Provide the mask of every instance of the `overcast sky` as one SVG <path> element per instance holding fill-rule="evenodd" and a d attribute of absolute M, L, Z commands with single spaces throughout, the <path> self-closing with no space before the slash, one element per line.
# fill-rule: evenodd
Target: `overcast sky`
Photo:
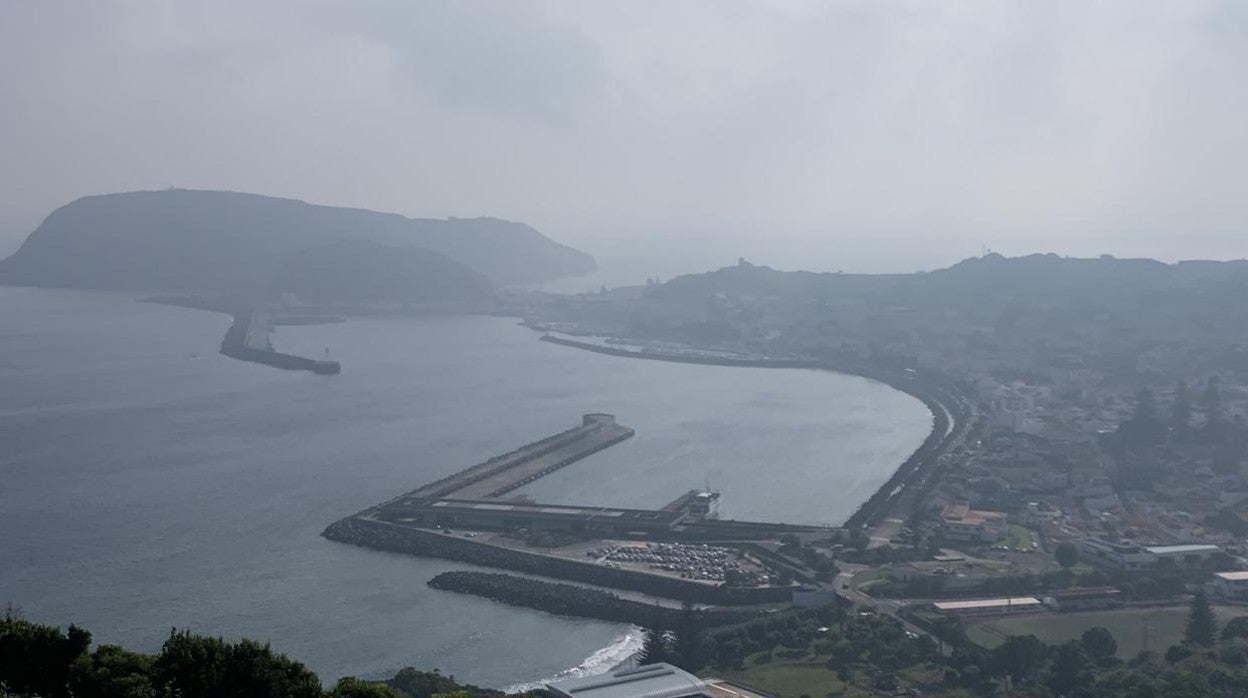
<path fill-rule="evenodd" d="M 0 0 L 0 231 L 25 234 L 52 208 L 84 194 L 174 186 L 248 191 L 425 216 L 490 215 L 526 221 L 552 236 L 606 257 L 679 249 L 696 265 L 702 249 L 730 262 L 738 252 L 783 267 L 887 269 L 934 266 L 979 253 L 982 244 L 1002 251 L 1230 258 L 1248 254 L 1248 2 L 1051 2 L 782 2 L 686 1 L 421 3 L 408 0 L 215 0 L 211 2 Z"/>

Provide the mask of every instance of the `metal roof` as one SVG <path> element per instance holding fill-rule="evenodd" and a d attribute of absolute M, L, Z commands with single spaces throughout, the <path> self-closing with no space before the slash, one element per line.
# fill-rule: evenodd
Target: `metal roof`
<path fill-rule="evenodd" d="M 1146 546 L 1145 550 L 1152 554 L 1157 555 L 1177 554 L 1220 551 L 1219 547 L 1215 545 L 1205 544 L 1185 544 L 1181 545 Z"/>
<path fill-rule="evenodd" d="M 1031 606 L 1042 604 L 1039 600 L 1033 597 L 1011 597 L 1005 598 L 937 602 L 933 604 L 938 610 L 946 611 L 951 610 L 962 610 L 982 608 Z"/>
<path fill-rule="evenodd" d="M 690 696 L 709 696 L 706 685 L 695 676 L 669 664 L 659 663 L 632 669 L 619 670 L 599 675 L 566 679 L 547 683 L 547 689 L 559 696 L 567 698 L 684 698 Z"/>
<path fill-rule="evenodd" d="M 1052 591 L 1051 596 L 1059 600 L 1071 598 L 1105 595 L 1117 595 L 1121 593 L 1118 588 L 1110 586 L 1103 587 L 1074 587 Z"/>

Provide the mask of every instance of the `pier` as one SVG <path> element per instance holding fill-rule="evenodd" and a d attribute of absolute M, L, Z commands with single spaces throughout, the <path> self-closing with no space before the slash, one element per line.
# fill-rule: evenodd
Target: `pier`
<path fill-rule="evenodd" d="M 318 374 L 333 375 L 341 372 L 341 365 L 338 361 L 319 360 L 278 352 L 274 350 L 269 339 L 274 321 L 265 313 L 257 311 L 235 313 L 233 323 L 226 333 L 220 347 L 220 353 L 235 359 L 263 364 L 287 370 L 307 370 Z"/>
<path fill-rule="evenodd" d="M 636 431 L 617 423 L 613 415 L 595 413 L 584 415 L 582 425 L 545 438 L 455 473 L 411 492 L 408 496 L 423 499 L 449 498 L 474 500 L 500 497 L 555 471 L 633 436 Z"/>

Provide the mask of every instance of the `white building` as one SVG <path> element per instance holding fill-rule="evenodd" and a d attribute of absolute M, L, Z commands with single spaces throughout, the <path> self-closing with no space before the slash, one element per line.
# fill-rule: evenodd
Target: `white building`
<path fill-rule="evenodd" d="M 1211 588 L 1214 594 L 1229 599 L 1244 598 L 1248 597 L 1248 571 L 1228 571 L 1215 573 Z"/>
<path fill-rule="evenodd" d="M 950 504 L 942 510 L 940 524 L 945 537 L 951 540 L 984 543 L 993 543 L 1008 537 L 1009 533 L 1006 514 L 1000 512 L 972 510 L 967 504 Z"/>
<path fill-rule="evenodd" d="M 959 616 L 992 615 L 1005 615 L 1009 614 L 1044 611 L 1044 606 L 1039 599 L 1032 597 L 1009 597 L 1004 598 L 934 602 L 933 607 L 938 611 Z"/>
<path fill-rule="evenodd" d="M 1080 558 L 1094 564 L 1122 569 L 1134 570 L 1150 568 L 1155 564 L 1156 558 L 1142 547 L 1130 544 L 1119 544 L 1091 538 L 1087 538 L 1074 541 L 1079 552 Z"/>
<path fill-rule="evenodd" d="M 1055 610 L 1062 611 L 1075 611 L 1100 609 L 1116 607 L 1122 605 L 1121 591 L 1115 587 L 1073 587 L 1053 591 L 1045 599 L 1045 603 Z"/>
<path fill-rule="evenodd" d="M 1148 546 L 1144 548 L 1159 561 L 1168 559 L 1173 561 L 1178 567 L 1193 567 L 1202 565 L 1208 562 L 1213 555 L 1222 552 L 1218 545 L 1206 544 L 1185 544 L 1182 545 Z"/>
<path fill-rule="evenodd" d="M 1081 558 L 1091 563 L 1131 570 L 1149 569 L 1164 561 L 1176 567 L 1199 567 L 1208 563 L 1212 556 L 1221 552 L 1219 546 L 1208 544 L 1196 544 L 1145 546 L 1123 543 L 1114 543 L 1092 538 L 1086 538 L 1075 541 L 1080 553 Z"/>

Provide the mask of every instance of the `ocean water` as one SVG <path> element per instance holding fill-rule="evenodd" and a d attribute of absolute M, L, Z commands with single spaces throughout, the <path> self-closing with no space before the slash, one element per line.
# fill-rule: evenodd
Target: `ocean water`
<path fill-rule="evenodd" d="M 329 522 L 452 471 L 577 423 L 584 412 L 609 411 L 638 435 L 522 490 L 548 502 L 657 506 L 705 482 L 722 492 L 724 517 L 838 524 L 923 440 L 932 419 L 919 401 L 868 380 L 822 372 L 694 366 L 610 357 L 543 343 L 512 319 L 479 317 L 353 319 L 345 324 L 280 328 L 274 339 L 278 349 L 342 360 L 341 376 L 318 376 L 234 361 L 215 352 L 229 319 L 218 314 L 146 304 L 119 294 L 0 288 L 0 604 L 11 603 L 34 621 L 87 626 L 98 640 L 154 651 L 174 626 L 206 633 L 260 638 L 314 668 L 327 682 L 345 674 L 381 678 L 408 664 L 491 686 L 518 685 L 554 676 L 602 672 L 637 649 L 637 630 L 626 625 L 559 617 L 426 588 L 426 579 L 462 564 L 393 555 L 325 541 L 318 534 Z"/>

